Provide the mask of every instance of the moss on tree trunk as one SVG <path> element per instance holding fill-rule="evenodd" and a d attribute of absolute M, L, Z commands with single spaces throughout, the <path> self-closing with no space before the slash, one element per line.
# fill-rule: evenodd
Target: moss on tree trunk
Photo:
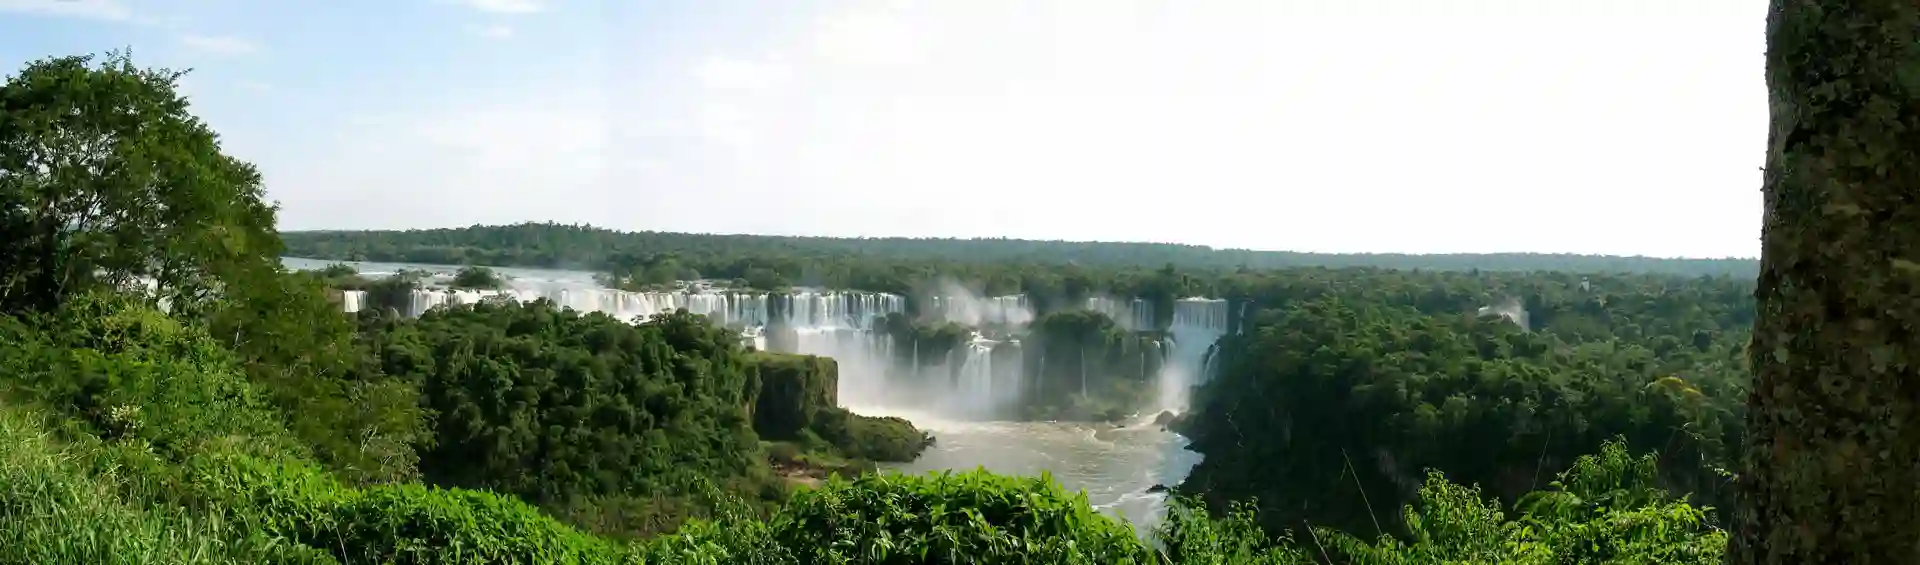
<path fill-rule="evenodd" d="M 1920 403 L 1920 263 L 1920 88 L 1920 9 L 1910 0 L 1773 0 L 1767 26 L 1767 82 L 1772 112 L 1764 187 L 1765 211 L 1758 319 L 1749 353 L 1756 379 L 1751 397 L 1740 504 L 1734 511 L 1729 562 L 1735 564 L 1833 563 L 1902 565 L 1920 562 Z"/>

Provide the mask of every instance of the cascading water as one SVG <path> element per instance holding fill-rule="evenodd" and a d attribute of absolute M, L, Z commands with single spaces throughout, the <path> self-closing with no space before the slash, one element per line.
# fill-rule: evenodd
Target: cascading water
<path fill-rule="evenodd" d="M 1026 295 L 1012 295 L 978 298 L 969 296 L 959 289 L 948 289 L 955 295 L 930 297 L 928 307 L 929 313 L 944 320 L 972 327 L 987 325 L 1023 326 L 1033 321 L 1034 315 Z"/>
<path fill-rule="evenodd" d="M 958 394 L 956 398 L 961 404 L 958 408 L 963 415 L 978 417 L 991 417 L 998 400 L 995 394 L 993 365 L 991 357 L 992 347 L 997 343 L 976 336 L 966 347 L 963 358 L 956 369 L 955 390 Z"/>
<path fill-rule="evenodd" d="M 985 467 L 998 472 L 1030 475 L 1046 471 L 1069 490 L 1084 490 L 1097 509 L 1122 512 L 1144 529 L 1161 512 L 1161 496 L 1148 487 L 1178 482 L 1197 459 L 1177 436 L 1143 423 L 1118 428 L 1094 423 L 978 421 L 1007 415 L 1000 408 L 1018 406 L 1028 388 L 1018 340 L 973 335 L 943 356 L 927 343 L 904 341 L 896 344 L 873 323 L 876 317 L 905 311 L 906 299 L 896 295 L 808 290 L 773 294 L 706 290 L 700 283 L 682 283 L 682 290 L 663 292 L 624 292 L 599 287 L 591 273 L 495 269 L 509 278 L 509 291 L 459 292 L 425 288 L 409 298 L 406 314 L 417 315 L 436 305 L 474 303 L 488 296 L 506 294 L 523 301 L 544 298 L 577 310 L 603 312 L 628 320 L 684 308 L 741 330 L 743 339 L 760 349 L 823 355 L 835 358 L 840 368 L 840 401 L 860 414 L 903 416 L 937 436 L 940 442 L 914 463 L 888 466 L 909 472 Z M 1217 362 L 1205 352 L 1224 329 L 1224 316 L 1210 317 L 1208 300 L 1185 300 L 1176 305 L 1169 338 L 1161 344 L 1161 381 L 1191 383 Z M 974 298 L 955 292 L 937 311 L 921 313 L 935 319 L 1003 326 L 1027 323 L 1033 317 L 1024 297 Z M 1092 299 L 1085 308 L 1107 314 L 1122 327 L 1138 331 L 1155 330 L 1152 305 L 1144 300 Z M 363 276 L 378 276 L 409 268 L 438 271 L 426 282 L 445 286 L 456 266 L 359 264 Z M 365 309 L 366 293 L 341 296 L 342 309 Z M 1049 364 L 1074 363 L 1074 357 L 1047 359 L 1044 353 L 1036 359 L 1042 375 Z M 292 268 L 320 269 L 327 262 L 288 260 Z M 1150 351 L 1141 351 L 1141 367 L 1148 367 Z"/>
<path fill-rule="evenodd" d="M 894 357 L 893 342 L 887 335 L 874 331 L 875 319 L 906 310 L 904 298 L 896 295 L 857 292 L 799 291 L 775 297 L 781 306 L 781 315 L 773 316 L 773 330 L 791 338 L 768 344 L 773 350 L 834 358 L 838 366 L 839 397 L 843 404 L 852 406 L 890 405 L 895 394 L 888 378 Z"/>
<path fill-rule="evenodd" d="M 1136 298 L 1124 301 L 1106 297 L 1092 297 L 1087 300 L 1086 309 L 1101 313 L 1112 319 L 1123 328 L 1132 331 L 1147 331 L 1155 328 L 1152 304 L 1145 300 Z"/>
<path fill-rule="evenodd" d="M 1182 411 L 1187 408 L 1191 388 L 1207 376 L 1209 353 L 1227 330 L 1228 302 L 1221 299 L 1186 298 L 1175 301 L 1172 323 L 1168 326 L 1168 361 L 1158 376 L 1158 394 L 1157 403 L 1160 410 Z"/>

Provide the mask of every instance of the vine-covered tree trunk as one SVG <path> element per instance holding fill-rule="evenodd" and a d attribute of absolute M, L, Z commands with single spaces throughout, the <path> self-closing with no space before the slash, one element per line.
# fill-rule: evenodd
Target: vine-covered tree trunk
<path fill-rule="evenodd" d="M 1749 356 L 1757 378 L 1749 402 L 1748 439 L 1729 557 L 1731 564 L 1844 563 L 1856 565 L 1920 564 L 1920 333 L 1920 124 L 1920 7 L 1910 0 L 1772 0 L 1768 21 L 1766 77 L 1770 94 L 1771 126 L 1764 184 L 1765 213 L 1758 317 Z"/>

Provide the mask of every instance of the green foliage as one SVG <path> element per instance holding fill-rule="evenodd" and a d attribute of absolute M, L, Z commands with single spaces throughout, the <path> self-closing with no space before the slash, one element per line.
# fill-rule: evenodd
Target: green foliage
<path fill-rule="evenodd" d="M 1068 494 L 1048 477 L 1022 478 L 998 476 L 982 472 L 944 473 L 916 479 L 893 474 L 866 475 L 849 483 L 833 478 L 823 489 L 798 492 L 772 523 L 772 537 L 794 551 L 804 563 L 877 564 L 945 564 L 1023 562 L 1074 564 L 1105 564 L 1152 563 L 1150 556 L 1129 526 L 1093 512 L 1082 494 Z"/>
<path fill-rule="evenodd" d="M 259 458 L 213 450 L 193 459 L 187 478 L 215 515 L 251 524 L 274 539 L 322 550 L 341 563 L 477 564 L 488 563 L 622 563 L 626 550 L 623 545 L 577 532 L 520 501 L 490 493 L 457 489 L 445 490 L 414 484 L 377 486 L 364 489 L 345 488 L 315 467 L 296 460 Z"/>
<path fill-rule="evenodd" d="M 757 352 L 750 355 L 758 370 L 760 383 L 753 415 L 754 429 L 761 438 L 783 441 L 800 440 L 808 449 L 828 451 L 830 456 L 857 460 L 897 462 L 911 462 L 933 443 L 933 439 L 904 419 L 892 417 L 871 417 L 855 414 L 837 406 L 837 365 L 832 359 L 818 356 Z M 777 460 L 799 460 L 798 454 L 770 454 Z"/>
<path fill-rule="evenodd" d="M 1564 254 L 1330 254 L 1224 249 L 1179 244 L 1043 241 L 996 238 L 849 238 L 630 232 L 548 223 L 525 223 L 516 225 L 397 231 L 312 231 L 283 233 L 290 256 L 325 259 L 614 270 L 622 274 L 616 284 L 638 271 L 644 283 L 658 283 L 704 277 L 717 280 L 750 279 L 754 288 L 773 289 L 799 284 L 908 294 L 916 281 L 930 281 L 940 271 L 959 279 L 984 282 L 988 294 L 1005 294 L 1005 279 L 1022 280 L 1023 276 L 982 276 L 1048 266 L 1047 285 L 1023 284 L 1029 290 L 1051 287 L 1084 299 L 1087 288 L 1074 289 L 1076 266 L 1103 269 L 1158 269 L 1169 264 L 1189 272 L 1316 267 L 1372 267 L 1411 270 L 1495 271 L 1648 272 L 1684 275 L 1731 275 L 1749 278 L 1758 270 L 1752 259 L 1666 259 L 1642 257 L 1605 257 Z M 1151 292 L 1128 292 L 1115 295 L 1146 296 Z"/>
<path fill-rule="evenodd" d="M 1170 500 L 1164 521 L 1154 528 L 1153 538 L 1161 546 L 1159 550 L 1165 563 L 1200 565 L 1284 565 L 1316 563 L 1309 552 L 1295 544 L 1290 532 L 1283 532 L 1279 537 L 1270 537 L 1257 521 L 1255 509 L 1250 505 L 1236 503 L 1218 517 L 1209 516 L 1203 502 L 1182 497 Z"/>
<path fill-rule="evenodd" d="M 96 63 L 92 56 L 55 57 L 32 62 L 0 86 L 0 242 L 0 312 L 53 311 L 70 296 L 102 287 L 133 285 L 137 276 L 157 280 L 157 296 L 178 312 L 194 311 L 213 299 L 213 291 L 235 271 L 272 265 L 280 249 L 273 209 L 261 199 L 260 175 L 253 166 L 223 155 L 214 132 L 188 111 L 188 102 L 175 90 L 183 73 L 136 68 L 126 53 L 114 53 Z"/>
<path fill-rule="evenodd" d="M 917 360 L 920 365 L 914 368 L 944 364 L 949 357 L 962 350 L 972 336 L 973 329 L 957 323 L 924 321 L 905 313 L 893 313 L 879 319 L 876 325 L 878 330 L 891 338 L 900 363 L 910 366 Z"/>
<path fill-rule="evenodd" d="M 300 454 L 270 422 L 255 420 L 270 408 L 153 388 L 146 378 L 110 382 L 108 394 L 180 414 L 151 421 L 184 432 L 140 435 L 149 425 L 115 427 L 67 407 L 79 427 L 71 447 L 54 446 L 29 418 L 0 403 L 0 512 L 22 513 L 0 522 L 1 556 L 41 562 L 77 559 L 131 562 L 138 558 L 195 563 L 827 563 L 1308 563 L 1317 549 L 1360 563 L 1494 562 L 1543 563 L 1592 558 L 1611 563 L 1703 563 L 1717 558 L 1723 535 L 1705 526 L 1705 513 L 1652 489 L 1655 460 L 1628 458 L 1623 444 L 1609 444 L 1598 457 L 1584 458 L 1546 493 L 1528 498 L 1529 515 L 1510 521 L 1473 489 L 1459 488 L 1433 474 L 1407 519 L 1416 540 L 1408 544 L 1389 538 L 1371 545 L 1331 530 L 1315 530 L 1316 547 L 1297 546 L 1290 536 L 1269 537 L 1245 509 L 1215 520 L 1196 507 L 1177 504 L 1170 519 L 1144 544 L 1125 523 L 1102 516 L 1048 478 L 1001 477 L 982 472 L 917 476 L 870 474 L 802 491 L 768 518 L 727 493 L 741 490 L 696 477 L 684 484 L 691 495 L 717 501 L 710 519 L 681 523 L 675 532 L 635 545 L 584 534 L 524 503 L 492 493 L 400 483 L 355 489 Z M 73 301 L 65 316 L 95 315 L 95 321 L 60 322 L 66 333 L 44 331 L 19 319 L 6 320 L 12 346 L 0 351 L 0 364 L 12 371 L 36 365 L 60 351 L 156 362 L 160 353 L 208 357 L 202 372 L 244 392 L 248 385 L 211 340 L 152 310 L 102 297 Z M 537 328 L 589 323 L 541 304 L 444 309 L 422 321 L 450 324 L 464 316 L 501 316 L 502 327 Z M 71 403 L 44 384 L 80 380 L 58 364 L 20 382 L 8 395 Z M 690 338 L 705 324 L 675 314 L 627 330 Z M 549 336 L 556 343 L 619 342 L 617 338 L 589 333 Z M 418 330 L 414 323 L 386 321 L 390 335 Z M 574 521 L 584 516 L 565 505 L 555 510 Z M 709 351 L 731 347 L 721 331 Z M 61 512 L 62 522 L 49 521 L 42 512 Z M 834 436 L 828 418 L 814 420 Z M 169 446 L 150 453 L 142 445 Z M 696 352 L 702 342 L 682 342 Z"/>
<path fill-rule="evenodd" d="M 834 359 L 819 356 L 756 352 L 751 358 L 757 369 L 759 385 L 753 411 L 753 428 L 761 438 L 779 440 L 796 439 L 801 431 L 814 427 L 816 414 L 837 406 L 838 367 Z"/>
<path fill-rule="evenodd" d="M 827 407 L 815 413 L 809 431 L 829 444 L 842 456 L 855 459 L 886 462 L 909 462 L 914 460 L 935 442 L 933 437 L 917 428 L 909 421 L 896 417 L 876 417 L 859 415 L 838 407 Z"/>
<path fill-rule="evenodd" d="M 145 503 L 165 496 L 127 469 L 92 470 L 86 463 L 100 455 L 89 448 L 61 446 L 42 429 L 43 416 L 0 404 L 0 563 L 26 564 L 57 563 L 122 564 L 174 563 L 179 564 L 331 563 L 325 553 L 271 538 L 252 524 L 225 519 L 196 516 L 180 508 Z"/>
<path fill-rule="evenodd" d="M 231 337 L 230 348 L 238 355 L 250 381 L 266 393 L 287 417 L 287 427 L 331 470 L 356 483 L 408 480 L 416 477 L 415 445 L 431 445 L 432 439 L 413 384 L 364 367 L 362 355 L 354 346 L 355 326 L 331 299 L 322 279 L 310 274 L 269 271 L 256 273 L 234 286 L 208 321 L 214 336 Z"/>
<path fill-rule="evenodd" d="M 1463 487 L 1447 481 L 1438 471 L 1430 472 L 1416 504 L 1404 510 L 1412 541 L 1405 543 L 1386 535 L 1372 546 L 1338 530 L 1318 529 L 1315 536 L 1355 565 L 1470 564 L 1495 563 L 1503 565 L 1581 563 L 1600 565 L 1679 564 L 1709 565 L 1723 562 L 1726 534 L 1706 525 L 1706 510 L 1669 497 L 1653 485 L 1655 460 L 1650 454 L 1637 460 L 1629 455 L 1623 442 L 1611 441 L 1595 456 L 1584 456 L 1548 490 L 1532 493 L 1520 519 L 1508 519 L 1498 506 L 1484 499 L 1477 488 Z"/>
<path fill-rule="evenodd" d="M 1251 288 L 1255 301 L 1241 333 L 1222 339 L 1219 375 L 1196 393 L 1194 415 L 1179 428 L 1205 458 L 1181 487 L 1220 509 L 1235 500 L 1259 499 L 1262 520 L 1275 530 L 1308 522 L 1352 532 L 1404 532 L 1391 510 L 1412 501 L 1426 469 L 1440 469 L 1509 503 L 1548 480 L 1542 472 L 1566 465 L 1619 434 L 1636 450 L 1662 450 L 1662 483 L 1717 504 L 1729 496 L 1723 471 L 1740 441 L 1740 419 L 1748 382 L 1741 354 L 1753 313 L 1744 297 L 1752 288 L 1740 280 L 1594 276 L 1587 281 L 1556 274 L 1500 275 L 1460 278 L 1444 274 L 1322 272 L 1288 280 L 1277 274 Z M 1499 304 L 1506 297 L 1522 297 L 1533 332 L 1497 317 L 1470 316 L 1479 305 Z"/>
<path fill-rule="evenodd" d="M 1066 395 L 1061 373 L 1100 374 L 1107 392 L 1082 382 L 1074 410 L 1111 414 L 1152 372 L 1157 327 L 1124 332 L 1103 315 L 1075 311 L 1092 294 L 1141 298 L 1164 322 L 1178 297 L 1203 294 L 1236 300 L 1216 379 L 1181 426 L 1206 456 L 1167 521 L 1145 540 L 1050 480 L 971 473 L 835 476 L 769 509 L 785 492 L 766 464 L 799 461 L 864 471 L 857 459 L 912 460 L 932 441 L 904 419 L 863 417 L 834 406 L 835 365 L 827 359 L 747 353 L 734 332 L 682 311 L 635 323 L 533 303 L 489 302 L 402 318 L 420 273 L 367 281 L 344 269 L 289 275 L 270 265 L 279 245 L 252 166 L 227 158 L 173 89 L 178 73 L 138 70 L 119 54 L 94 67 L 85 56 L 36 61 L 0 90 L 0 237 L 0 304 L 0 563 L 664 563 L 725 564 L 1088 563 L 1708 563 L 1720 560 L 1726 536 L 1671 486 L 1714 500 L 1720 460 L 1739 446 L 1740 349 L 1753 316 L 1746 283 L 1731 279 L 1490 272 L 1536 265 L 1744 273 L 1752 263 L 1519 257 L 1310 256 L 1143 244 L 619 234 L 550 224 L 394 233 L 312 233 L 290 238 L 305 255 L 463 264 L 602 265 L 615 286 L 655 285 L 706 274 L 769 290 L 799 283 L 919 295 L 956 280 L 981 294 L 1028 293 L 1038 308 L 1030 357 L 1085 359 L 1037 371 L 1039 398 Z M 883 321 L 884 332 L 944 355 L 964 344 L 967 328 L 927 323 L 915 312 Z M 1490 269 L 1488 273 L 1252 268 L 1312 263 Z M 326 288 L 366 288 L 372 309 L 349 322 L 325 292 Z M 112 288 L 142 275 L 157 278 L 167 312 Z M 1527 312 L 1510 323 L 1475 309 L 1509 301 Z M 1537 474 L 1571 460 L 1571 469 L 1533 495 Z M 499 284 L 478 268 L 462 271 L 455 286 Z M 1376 514 L 1405 506 L 1398 521 L 1378 525 Z M 754 427 L 788 440 L 763 447 Z M 1657 447 L 1670 459 L 1628 456 Z"/>
<path fill-rule="evenodd" d="M 1163 337 L 1157 334 L 1131 332 L 1122 328 L 1105 314 L 1086 310 L 1067 310 L 1043 314 L 1031 324 L 1022 344 L 1022 362 L 1035 384 L 1026 397 L 1026 416 L 1031 419 L 1112 420 L 1123 418 L 1146 404 L 1154 390 L 1152 383 L 1165 361 L 1157 340 Z"/>
<path fill-rule="evenodd" d="M 428 273 L 412 270 L 402 270 L 391 275 L 374 280 L 361 283 L 359 287 L 366 292 L 364 308 L 372 312 L 410 314 L 412 293 L 421 287 L 421 281 L 427 277 Z"/>
<path fill-rule="evenodd" d="M 316 275 L 328 280 L 336 280 L 351 277 L 355 277 L 359 275 L 357 268 L 343 263 L 333 263 L 315 272 Z"/>
<path fill-rule="evenodd" d="M 493 290 L 501 288 L 505 285 L 505 281 L 492 270 L 485 267 L 475 266 L 467 266 L 457 271 L 450 286 L 457 289 L 468 289 Z"/>
<path fill-rule="evenodd" d="M 420 471 L 429 482 L 439 485 L 488 489 L 521 497 L 544 506 L 562 505 L 575 498 L 679 493 L 695 476 L 723 480 L 765 475 L 746 410 L 753 371 L 733 334 L 684 311 L 634 325 L 600 314 L 583 314 L 540 301 L 528 304 L 491 303 L 434 310 L 416 320 L 374 320 L 361 344 L 385 373 L 417 384 L 423 406 L 434 412 L 434 445 L 420 454 Z"/>
<path fill-rule="evenodd" d="M 21 562 L 238 562 L 542 563 L 574 556 L 604 556 L 596 562 L 620 562 L 624 547 L 580 534 L 520 502 L 487 493 L 394 485 L 361 490 L 347 487 L 306 457 L 304 447 L 280 426 L 279 412 L 258 396 L 225 350 L 199 330 L 124 297 L 84 295 L 68 301 L 60 312 L 30 320 L 0 317 L 0 371 L 19 376 L 0 387 L 0 469 L 0 490 L 8 494 L 0 513 L 16 513 L 0 525 L 0 539 L 17 540 L 16 554 L 35 557 Z M 73 445 L 58 447 L 13 407 L 14 402 L 35 402 L 55 409 L 54 422 Z"/>
<path fill-rule="evenodd" d="M 0 374 L 8 375 L 5 388 L 11 397 L 48 406 L 80 423 L 87 432 L 106 438 L 134 441 L 163 454 L 178 456 L 211 441 L 232 436 L 247 437 L 285 450 L 293 447 L 280 426 L 279 415 L 236 369 L 233 356 L 198 328 L 186 326 L 156 310 L 138 306 L 132 298 L 106 294 L 89 294 L 70 298 L 58 312 L 36 316 L 32 321 L 0 317 Z"/>

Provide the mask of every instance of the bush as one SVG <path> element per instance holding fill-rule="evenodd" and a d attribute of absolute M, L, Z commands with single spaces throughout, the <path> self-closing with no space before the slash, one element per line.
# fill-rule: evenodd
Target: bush
<path fill-rule="evenodd" d="M 499 275 L 489 268 L 477 266 L 468 266 L 457 271 L 449 287 L 460 289 L 495 290 L 505 286 L 505 282 Z"/>
<path fill-rule="evenodd" d="M 1095 513 L 1082 494 L 1069 494 L 1049 477 L 1019 478 L 976 472 L 944 473 L 915 477 L 891 473 L 869 474 L 850 482 L 833 478 L 821 489 L 799 491 L 772 523 L 772 537 L 808 563 L 887 564 L 1040 563 L 1117 565 L 1155 562 L 1129 525 Z"/>
<path fill-rule="evenodd" d="M 210 452 L 196 458 L 191 464 L 191 482 L 211 514 L 237 522 L 252 524 L 269 536 L 321 550 L 344 563 L 482 564 L 489 563 L 621 563 L 628 551 L 622 544 L 578 532 L 519 500 L 481 491 L 435 488 L 417 484 L 376 486 L 358 490 L 340 484 L 315 465 L 300 461 L 270 460 L 229 452 Z"/>
<path fill-rule="evenodd" d="M 112 459 L 105 445 L 59 446 L 38 425 L 45 416 L 0 404 L 0 563 L 199 564 L 334 563 L 326 553 L 268 536 L 253 524 L 234 520 L 198 518 L 177 507 L 153 505 L 146 501 L 171 497 L 135 473 L 120 470 L 94 471 L 86 463 Z"/>
<path fill-rule="evenodd" d="M 844 409 L 835 407 L 821 410 L 812 418 L 813 426 L 811 430 L 845 457 L 887 462 L 909 462 L 914 460 L 935 442 L 932 436 L 918 429 L 905 419 L 894 417 L 874 417 L 858 415 Z"/>
<path fill-rule="evenodd" d="M 140 442 L 163 454 L 179 455 L 213 439 L 235 436 L 251 438 L 260 449 L 300 452 L 279 421 L 279 416 L 239 372 L 230 353 L 197 328 L 187 326 L 130 298 L 106 294 L 88 294 L 74 298 L 55 314 L 28 321 L 15 318 L 0 318 L 0 372 L 11 376 L 6 388 L 13 397 L 43 404 L 83 424 L 86 431 L 107 439 L 122 439 Z"/>

